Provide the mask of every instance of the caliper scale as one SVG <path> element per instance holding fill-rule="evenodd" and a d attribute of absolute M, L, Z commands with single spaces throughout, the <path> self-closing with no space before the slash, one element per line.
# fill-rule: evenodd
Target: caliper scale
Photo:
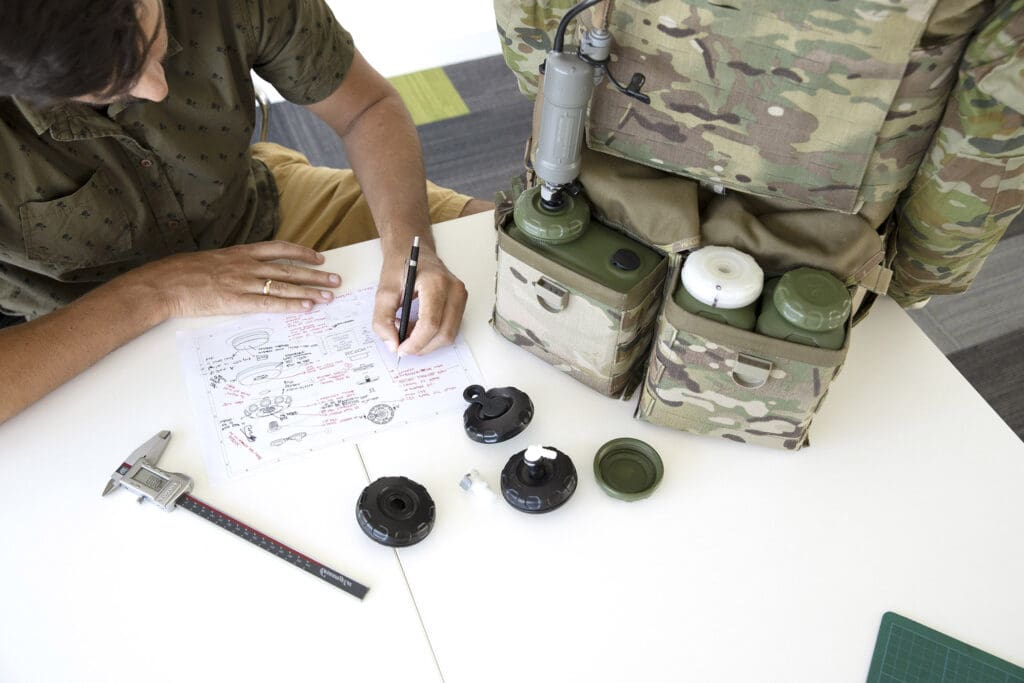
<path fill-rule="evenodd" d="M 178 507 L 185 509 L 321 579 L 361 599 L 365 597 L 369 588 L 270 537 L 191 495 L 193 481 L 188 475 L 164 471 L 156 466 L 172 435 L 165 429 L 154 436 L 137 449 L 116 469 L 102 494 L 106 495 L 118 487 L 124 487 L 139 497 L 139 502 L 149 500 L 169 512 Z"/>

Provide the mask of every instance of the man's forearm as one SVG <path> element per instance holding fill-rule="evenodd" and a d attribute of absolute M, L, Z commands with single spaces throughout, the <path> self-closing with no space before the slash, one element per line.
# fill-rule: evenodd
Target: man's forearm
<path fill-rule="evenodd" d="M 328 98 L 306 107 L 330 126 L 341 137 L 381 238 L 383 262 L 375 300 L 373 326 L 378 335 L 398 353 L 422 354 L 451 343 L 457 333 L 467 299 L 466 287 L 444 265 L 437 256 L 432 236 L 421 147 L 413 121 L 396 90 L 357 53 L 343 81 Z M 421 238 L 414 294 L 420 303 L 418 317 L 409 336 L 402 341 L 396 331 L 395 316 L 401 302 L 407 257 L 414 235 Z"/>
<path fill-rule="evenodd" d="M 311 310 L 315 303 L 328 303 L 333 297 L 331 290 L 342 282 L 339 275 L 299 265 L 320 266 L 324 258 L 313 250 L 284 242 L 262 242 L 208 251 L 179 254 L 143 265 L 101 286 L 66 307 L 31 322 L 0 331 L 0 374 L 8 389 L 0 395 L 0 423 L 53 390 L 117 348 L 170 317 L 202 316 L 261 312 L 299 313 Z"/>
<path fill-rule="evenodd" d="M 6 421 L 122 345 L 164 320 L 167 316 L 155 302 L 151 292 L 129 279 L 118 279 L 99 287 L 68 306 L 29 322 L 0 330 L 0 372 L 5 388 L 0 399 L 0 422 Z"/>
<path fill-rule="evenodd" d="M 350 164 L 357 177 L 381 238 L 385 256 L 407 253 L 414 234 L 421 236 L 421 245 L 433 252 L 421 147 L 415 126 L 405 105 L 395 88 L 369 65 L 358 52 L 342 84 L 328 98 L 306 107 L 333 129 L 343 141 Z"/>
<path fill-rule="evenodd" d="M 385 252 L 394 249 L 405 253 L 414 235 L 420 235 L 425 245 L 433 249 L 433 242 L 429 230 L 430 221 L 425 188 L 425 175 L 420 142 L 412 121 L 403 103 L 396 93 L 378 101 L 357 120 L 344 136 L 347 155 L 356 174 L 380 234 Z"/>

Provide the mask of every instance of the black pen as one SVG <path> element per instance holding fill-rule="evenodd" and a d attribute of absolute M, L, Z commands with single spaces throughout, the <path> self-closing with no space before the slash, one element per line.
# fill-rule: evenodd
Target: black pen
<path fill-rule="evenodd" d="M 406 339 L 413 297 L 417 267 L 420 237 L 415 235 L 408 263 L 403 297 L 401 309 L 401 318 L 399 324 L 398 336 L 400 345 Z"/>

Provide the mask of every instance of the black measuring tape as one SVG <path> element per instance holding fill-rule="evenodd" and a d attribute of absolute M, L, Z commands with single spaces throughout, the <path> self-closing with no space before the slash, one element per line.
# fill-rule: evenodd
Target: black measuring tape
<path fill-rule="evenodd" d="M 199 500 L 185 493 L 176 500 L 175 505 L 189 511 L 305 571 L 341 589 L 362 600 L 368 591 L 367 587 L 326 566 Z"/>

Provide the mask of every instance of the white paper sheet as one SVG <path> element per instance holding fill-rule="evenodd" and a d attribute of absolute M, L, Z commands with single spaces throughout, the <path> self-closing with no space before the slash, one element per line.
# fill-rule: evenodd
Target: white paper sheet
<path fill-rule="evenodd" d="M 246 316 L 221 325 L 178 333 L 178 343 L 191 399 L 196 409 L 209 479 L 218 482 L 251 473 L 297 455 L 317 451 L 343 441 L 449 411 L 465 410 L 464 388 L 481 382 L 479 370 L 460 336 L 454 345 L 421 357 L 405 356 L 398 365 L 396 356 L 378 339 L 371 326 L 375 288 L 371 287 L 338 295 L 332 303 L 315 307 L 310 313 L 293 315 L 270 314 Z"/>

